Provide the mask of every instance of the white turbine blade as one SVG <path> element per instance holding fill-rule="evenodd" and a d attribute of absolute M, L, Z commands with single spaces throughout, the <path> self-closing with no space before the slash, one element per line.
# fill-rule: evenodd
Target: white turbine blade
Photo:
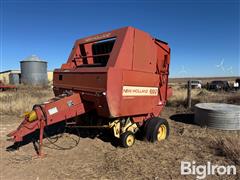
<path fill-rule="evenodd" d="M 224 60 L 223 58 L 220 64 L 223 65 L 224 64 Z"/>
<path fill-rule="evenodd" d="M 223 66 L 224 62 L 224 59 L 223 59 L 219 62 L 220 63 L 216 65 L 217 68 L 221 68 L 219 67 Z"/>
<path fill-rule="evenodd" d="M 227 70 L 231 71 L 233 68 L 231 65 Z"/>
<path fill-rule="evenodd" d="M 226 70 L 229 72 L 232 74 L 233 74 L 233 67 L 231 66 Z"/>
<path fill-rule="evenodd" d="M 225 71 L 225 70 L 223 66 L 221 66 L 221 69 L 224 73 Z"/>
<path fill-rule="evenodd" d="M 182 65 L 181 67 L 181 71 L 180 69 L 179 74 L 186 74 L 188 72 L 185 70 L 185 66 Z"/>

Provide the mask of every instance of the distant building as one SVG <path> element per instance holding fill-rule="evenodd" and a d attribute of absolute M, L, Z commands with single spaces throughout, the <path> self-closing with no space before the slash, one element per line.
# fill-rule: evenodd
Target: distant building
<path fill-rule="evenodd" d="M 7 84 L 10 84 L 11 78 L 12 77 L 16 77 L 17 74 L 19 77 L 19 83 L 21 83 L 21 71 L 19 70 L 8 70 L 0 72 L 0 80 Z M 47 77 L 49 82 L 52 82 L 53 78 L 53 71 L 47 71 Z M 13 80 L 12 82 L 14 82 Z M 16 84 L 15 82 L 14 84 Z"/>
<path fill-rule="evenodd" d="M 50 82 L 54 81 L 53 80 L 53 71 L 48 71 L 47 73 L 49 83 Z"/>
<path fill-rule="evenodd" d="M 20 78 L 21 72 L 20 70 L 7 70 L 5 71 L 0 72 L 0 79 L 3 83 L 10 84 L 10 77 L 11 75 L 9 74 L 18 74 Z"/>

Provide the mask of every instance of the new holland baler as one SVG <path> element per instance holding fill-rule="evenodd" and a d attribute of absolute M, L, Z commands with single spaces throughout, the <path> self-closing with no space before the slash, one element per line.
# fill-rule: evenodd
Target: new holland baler
<path fill-rule="evenodd" d="M 44 132 L 46 127 L 63 121 L 70 122 L 75 119 L 74 123 L 77 127 L 96 128 L 107 127 L 113 129 L 113 135 L 121 140 L 122 146 L 129 147 L 133 145 L 135 141 L 135 133 L 138 131 L 143 131 L 147 140 L 152 142 L 156 141 L 160 141 L 167 138 L 169 133 L 169 126 L 166 120 L 159 117 L 162 110 L 166 103 L 168 97 L 171 96 L 171 88 L 168 87 L 168 81 L 170 57 L 170 49 L 167 43 L 152 37 L 147 33 L 132 27 L 126 27 L 77 40 L 74 45 L 71 53 L 66 63 L 62 65 L 60 69 L 54 69 L 53 88 L 55 97 L 41 104 L 34 105 L 32 111 L 26 114 L 24 119 L 16 131 L 12 132 L 8 135 L 16 142 L 24 141 L 24 137 L 29 134 L 39 130 L 39 134 L 40 148 L 39 153 L 41 156 L 41 147 L 44 136 Z M 92 119 L 89 126 L 88 119 Z"/>

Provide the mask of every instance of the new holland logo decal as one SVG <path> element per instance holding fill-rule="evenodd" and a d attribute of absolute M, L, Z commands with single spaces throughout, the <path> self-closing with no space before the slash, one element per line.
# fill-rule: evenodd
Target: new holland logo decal
<path fill-rule="evenodd" d="M 123 96 L 157 96 L 158 94 L 158 87 L 148 87 L 132 86 L 123 86 L 122 95 Z"/>

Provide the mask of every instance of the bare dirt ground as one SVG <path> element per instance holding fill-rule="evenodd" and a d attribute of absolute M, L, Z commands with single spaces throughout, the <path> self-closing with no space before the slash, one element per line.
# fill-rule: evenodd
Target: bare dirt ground
<path fill-rule="evenodd" d="M 185 90 L 175 88 L 175 93 L 162 113 L 162 117 L 168 120 L 171 129 L 169 139 L 158 143 L 152 144 L 142 140 L 137 140 L 133 147 L 126 149 L 116 146 L 114 142 L 117 139 L 108 139 L 101 136 L 93 138 L 87 137 L 81 137 L 78 146 L 69 150 L 57 150 L 44 138 L 45 149 L 46 157 L 41 159 L 35 157 L 35 151 L 32 143 L 22 146 L 19 150 L 11 152 L 6 151 L 6 148 L 13 144 L 7 140 L 6 134 L 15 129 L 21 121 L 20 114 L 23 109 L 31 107 L 33 102 L 42 100 L 52 96 L 52 92 L 49 90 L 38 91 L 35 89 L 30 91 L 32 95 L 28 93 L 30 90 L 23 88 L 17 92 L 17 95 L 12 92 L 6 92 L 0 95 L 1 110 L 0 137 L 0 153 L 1 157 L 0 168 L 0 176 L 2 180 L 9 179 L 27 179 L 31 180 L 52 179 L 147 179 L 196 179 L 196 176 L 184 176 L 180 175 L 180 165 L 181 161 L 196 161 L 196 164 L 205 165 L 209 160 L 212 164 L 225 165 L 235 165 L 237 169 L 237 175 L 233 176 L 222 176 L 218 175 L 212 176 L 208 176 L 207 179 L 240 179 L 240 157 L 239 153 L 240 141 L 240 132 L 234 131 L 224 131 L 202 128 L 196 125 L 192 124 L 192 111 L 184 108 L 184 102 Z M 220 101 L 229 99 L 233 104 L 239 104 L 240 101 L 233 101 L 240 98 L 240 93 L 229 94 L 223 93 L 218 94 L 205 91 L 197 90 L 194 94 L 194 101 L 198 102 L 207 101 Z M 77 139 L 77 136 L 66 133 L 56 143 L 61 146 L 66 147 L 70 147 L 73 143 L 72 138 Z M 237 151 L 228 153 L 224 152 L 223 144 L 226 143 L 227 138 L 233 140 L 232 149 Z M 221 145 L 215 143 L 219 140 L 223 140 Z M 102 135 L 108 137 L 109 133 Z M 23 103 L 17 106 L 17 102 Z M 230 155 L 235 152 L 234 157 Z M 11 102 L 11 108 L 8 102 Z"/>

